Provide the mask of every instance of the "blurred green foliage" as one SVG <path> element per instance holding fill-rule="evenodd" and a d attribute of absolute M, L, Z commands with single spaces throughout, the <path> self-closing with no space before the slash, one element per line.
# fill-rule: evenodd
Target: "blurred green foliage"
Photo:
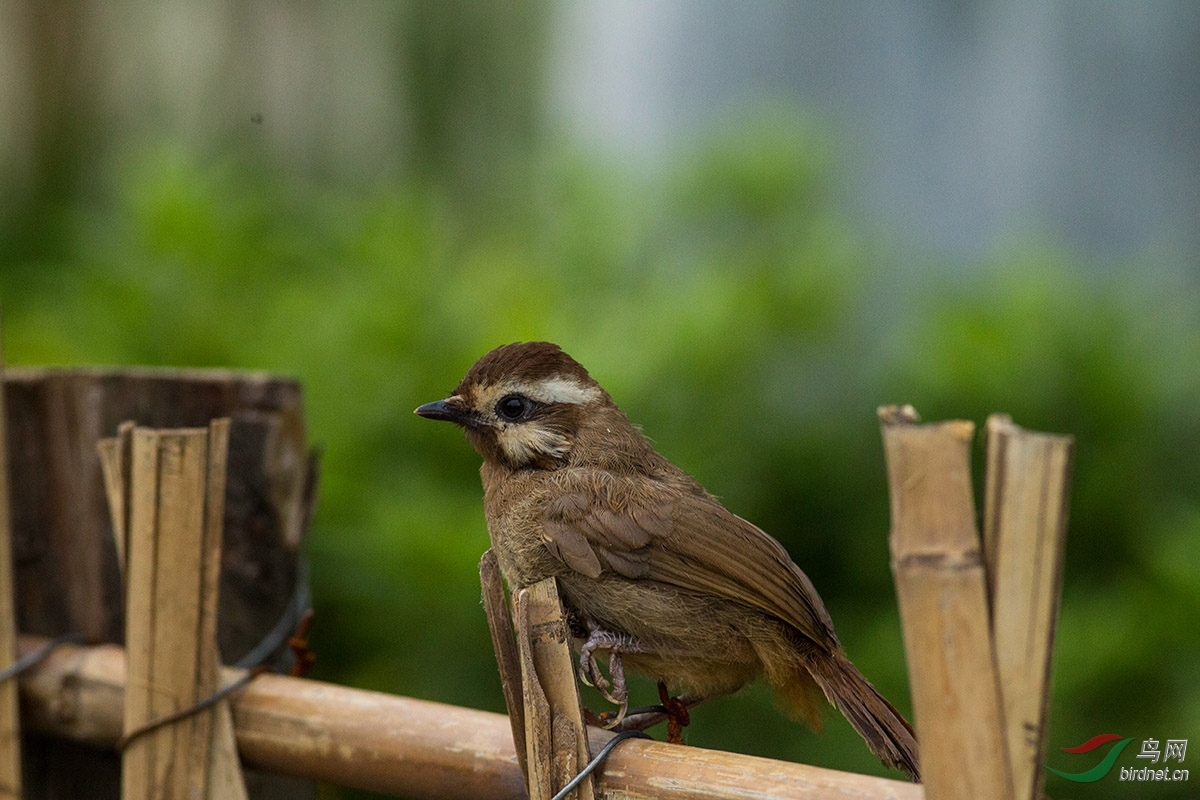
<path fill-rule="evenodd" d="M 586 365 L 660 449 L 746 517 L 781 539 L 822 592 L 850 655 L 884 693 L 910 712 L 901 638 L 888 566 L 886 489 L 875 407 L 910 401 L 929 419 L 1009 412 L 1022 425 L 1077 436 L 1076 466 L 1049 735 L 1049 763 L 1073 770 L 1058 750 L 1110 730 L 1131 737 L 1182 738 L 1200 733 L 1199 491 L 1200 306 L 1194 282 L 1143 269 L 1091 271 L 1051 245 L 1019 244 L 978 265 L 904 264 L 888 238 L 839 213 L 828 138 L 795 121 L 770 117 L 718 135 L 652 180 L 550 145 L 505 164 L 485 199 L 435 180 L 399 180 L 385 189 L 353 191 L 167 145 L 130 152 L 107 172 L 99 200 L 71 206 L 53 249 L 0 264 L 7 355 L 12 364 L 141 364 L 244 367 L 296 375 L 304 382 L 311 438 L 324 449 L 321 500 L 311 539 L 319 678 L 497 711 L 503 706 L 479 597 L 476 563 L 487 544 L 475 454 L 454 430 L 413 417 L 415 405 L 443 397 L 477 356 L 501 342 L 550 338 Z M 884 771 L 843 721 L 831 712 L 825 737 L 817 737 L 775 714 L 764 691 L 755 688 L 696 711 L 689 742 L 883 775 Z M 1099 798 L 1115 784 L 1073 785 L 1050 776 L 1049 794 Z M 645 682 L 635 684 L 635 700 L 653 697 Z"/>

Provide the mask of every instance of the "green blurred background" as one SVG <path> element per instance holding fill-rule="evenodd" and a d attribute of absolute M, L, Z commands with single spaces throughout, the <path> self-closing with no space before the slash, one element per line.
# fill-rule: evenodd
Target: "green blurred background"
<path fill-rule="evenodd" d="M 445 396 L 477 356 L 505 341 L 551 339 L 584 363 L 661 450 L 737 511 L 780 539 L 822 592 L 851 658 L 903 711 L 911 712 L 886 543 L 887 495 L 875 407 L 910 401 L 927 420 L 1008 412 L 1023 426 L 1076 435 L 1076 463 L 1049 724 L 1049 763 L 1069 772 L 1090 768 L 1058 750 L 1109 731 L 1137 739 L 1200 738 L 1200 463 L 1200 297 L 1193 249 L 1139 245 L 1105 258 L 1046 224 L 1011 225 L 971 252 L 924 242 L 920 232 L 863 217 L 852 195 L 862 136 L 818 102 L 748 95 L 732 109 L 688 125 L 680 144 L 638 160 L 572 135 L 546 90 L 561 59 L 561 7 L 528 1 L 495 6 L 463 2 L 432 4 L 200 4 L 185 12 L 112 4 L 8 3 L 0 7 L 5 153 L 0 165 L 0 294 L 10 364 L 152 364 L 267 369 L 303 380 L 311 437 L 324 450 L 320 504 L 311 535 L 317 678 L 484 709 L 504 709 L 478 593 L 477 560 L 487 545 L 475 454 L 454 430 L 413 417 L 415 405 Z M 689 743 L 885 775 L 845 722 L 831 712 L 824 737 L 783 720 L 759 687 L 697 710 Z M 1192 797 L 1196 785 L 1121 785 L 1114 775 L 1093 785 L 1047 780 L 1052 797 Z M 650 684 L 635 684 L 635 702 L 653 698 Z M 1118 763 L 1138 767 L 1135 744 Z M 325 798 L 359 796 L 326 786 Z"/>

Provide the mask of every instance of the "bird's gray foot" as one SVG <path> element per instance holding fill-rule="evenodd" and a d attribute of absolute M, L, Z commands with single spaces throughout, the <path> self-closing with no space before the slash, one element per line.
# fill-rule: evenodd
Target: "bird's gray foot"
<path fill-rule="evenodd" d="M 613 728 L 621 723 L 628 708 L 628 692 L 621 654 L 645 652 L 644 648 L 631 637 L 606 631 L 593 623 L 588 622 L 589 636 L 580 648 L 579 667 L 579 679 L 587 685 L 596 687 L 608 701 L 618 706 L 617 715 L 611 720 L 606 719 L 606 728 Z M 596 658 L 597 651 L 608 652 L 609 677 L 605 676 Z"/>

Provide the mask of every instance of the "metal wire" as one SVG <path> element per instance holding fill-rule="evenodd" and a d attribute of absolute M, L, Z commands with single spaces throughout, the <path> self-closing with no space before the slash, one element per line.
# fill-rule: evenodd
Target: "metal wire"
<path fill-rule="evenodd" d="M 270 670 L 265 666 L 259 665 L 236 680 L 200 701 L 189 707 L 153 720 L 119 738 L 115 746 L 116 751 L 120 752 L 127 748 L 131 742 L 143 735 L 164 726 L 186 718 L 200 712 L 237 693 L 259 675 Z"/>
<path fill-rule="evenodd" d="M 557 793 L 550 800 L 565 800 L 569 793 L 577 787 L 588 775 L 592 773 L 616 746 L 622 741 L 632 738 L 650 739 L 650 736 L 639 730 L 627 730 L 619 733 L 609 740 L 582 770 Z"/>
<path fill-rule="evenodd" d="M 58 647 L 67 644 L 86 644 L 88 640 L 83 634 L 75 632 L 55 637 L 34 651 L 17 660 L 7 667 L 0 671 L 0 683 L 11 679 L 39 663 L 47 657 Z"/>
<path fill-rule="evenodd" d="M 302 547 L 297 566 L 297 578 L 294 592 L 273 628 L 247 653 L 233 665 L 240 668 L 249 669 L 265 662 L 278 650 L 282 647 L 295 629 L 304 613 L 311 607 L 310 574 L 309 560 Z"/>
<path fill-rule="evenodd" d="M 308 558 L 302 557 L 299 564 L 296 588 L 275 625 L 235 666 L 244 669 L 250 669 L 263 663 L 286 642 L 311 602 Z M 83 633 L 71 632 L 54 638 L 0 670 L 0 683 L 13 679 L 42 661 L 60 646 L 70 644 L 88 644 L 88 639 Z"/>
<path fill-rule="evenodd" d="M 121 737 L 117 744 L 117 750 L 122 751 L 135 739 L 153 730 L 196 714 L 237 693 L 258 676 L 272 669 L 265 662 L 286 643 L 310 607 L 311 596 L 309 578 L 309 564 L 307 556 L 302 549 L 298 558 L 296 587 L 276 624 L 235 666 L 249 670 L 246 674 L 193 705 L 151 721 Z"/>

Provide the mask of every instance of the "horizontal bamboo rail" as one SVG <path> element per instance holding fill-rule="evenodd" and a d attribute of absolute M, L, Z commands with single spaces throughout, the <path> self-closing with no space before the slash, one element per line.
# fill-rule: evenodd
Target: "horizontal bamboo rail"
<path fill-rule="evenodd" d="M 261 675 L 232 701 L 238 747 L 247 766 L 382 793 L 415 798 L 523 798 L 525 794 L 508 721 L 503 715 L 284 676 Z M 619 745 L 600 768 L 597 789 L 608 799 L 716 800 L 745 797 L 823 800 L 924 800 L 920 785 L 762 758 L 645 740 L 630 740 Z M 111 748 L 122 732 L 125 661 L 123 649 L 112 645 L 81 647 L 65 645 L 21 677 L 20 687 L 29 730 L 83 742 L 99 748 Z M 22 635 L 19 649 L 28 654 L 46 640 Z M 612 734 L 591 728 L 594 751 Z M 235 670 L 224 670 L 226 683 L 239 675 Z"/>

